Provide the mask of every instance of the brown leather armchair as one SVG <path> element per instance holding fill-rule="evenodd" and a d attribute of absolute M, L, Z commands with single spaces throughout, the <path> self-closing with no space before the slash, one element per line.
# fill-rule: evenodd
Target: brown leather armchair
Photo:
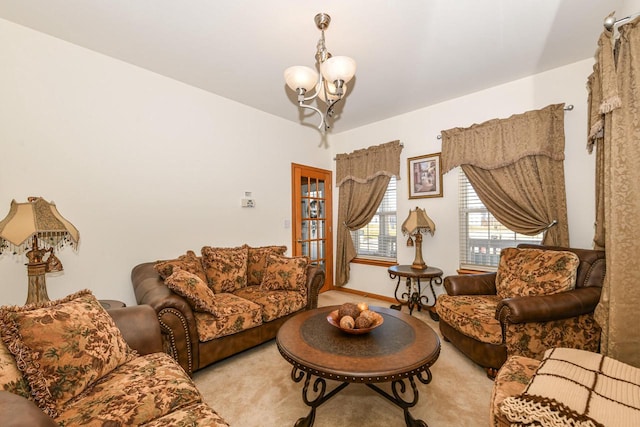
<path fill-rule="evenodd" d="M 558 251 L 570 251 L 576 254 L 580 261 L 577 269 L 575 289 L 550 295 L 516 297 L 501 299 L 496 295 L 496 273 L 447 276 L 443 282 L 448 295 L 439 297 L 436 308 L 440 318 L 439 326 L 444 339 L 450 342 L 473 361 L 486 369 L 489 377 L 493 378 L 508 356 L 515 354 L 541 360 L 545 350 L 552 347 L 569 347 L 598 352 L 600 337 L 600 328 L 595 321 L 593 313 L 599 301 L 605 274 L 605 251 L 522 244 L 517 248 L 533 248 Z M 456 301 L 456 297 L 464 297 L 464 305 L 460 300 Z"/>

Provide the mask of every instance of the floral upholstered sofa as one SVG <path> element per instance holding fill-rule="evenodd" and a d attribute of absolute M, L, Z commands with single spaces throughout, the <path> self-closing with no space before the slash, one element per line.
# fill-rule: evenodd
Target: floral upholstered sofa
<path fill-rule="evenodd" d="M 182 425 L 216 427 L 229 426 L 203 399 L 200 393 L 184 370 L 168 355 L 162 351 L 160 330 L 154 311 L 145 305 L 111 310 L 108 314 L 92 294 L 85 290 L 59 300 L 24 306 L 0 307 L 0 423 L 3 427 L 20 426 L 128 426 L 169 427 Z"/>
<path fill-rule="evenodd" d="M 239 247 L 225 248 L 206 246 L 201 249 L 201 257 L 191 250 L 175 259 L 140 264 L 132 269 L 132 283 L 138 304 L 147 304 L 155 309 L 161 326 L 165 351 L 174 357 L 189 374 L 222 359 L 275 338 L 279 328 L 285 321 L 299 312 L 317 307 L 319 291 L 324 282 L 324 270 L 309 263 L 307 257 L 285 257 L 286 246 L 273 246 L 253 247 L 244 245 Z"/>

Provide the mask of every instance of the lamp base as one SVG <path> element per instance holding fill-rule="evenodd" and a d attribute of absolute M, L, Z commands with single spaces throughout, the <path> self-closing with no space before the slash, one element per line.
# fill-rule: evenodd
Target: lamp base
<path fill-rule="evenodd" d="M 426 263 L 422 262 L 423 263 L 416 263 L 414 260 L 414 262 L 411 266 L 412 269 L 421 270 L 423 270 L 427 268 L 427 267 Z"/>
<path fill-rule="evenodd" d="M 28 272 L 28 294 L 26 304 L 50 301 L 47 293 L 45 276 L 46 270 L 46 262 L 39 262 L 37 263 L 26 263 Z"/>
<path fill-rule="evenodd" d="M 413 262 L 411 266 L 412 269 L 421 270 L 428 268 L 423 259 L 422 252 L 422 236 L 419 231 L 415 236 L 415 257 Z"/>

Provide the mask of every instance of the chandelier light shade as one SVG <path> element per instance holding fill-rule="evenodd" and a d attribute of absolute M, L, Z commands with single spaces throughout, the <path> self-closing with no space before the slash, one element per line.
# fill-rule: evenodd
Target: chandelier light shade
<path fill-rule="evenodd" d="M 317 72 L 310 68 L 305 66 L 293 66 L 286 69 L 284 74 L 286 83 L 291 90 L 297 91 L 303 88 L 305 92 L 310 91 L 315 88 L 318 81 L 318 77 Z"/>
<path fill-rule="evenodd" d="M 47 201 L 40 197 L 30 197 L 26 203 L 18 203 L 13 199 L 8 215 L 0 223 L 0 253 L 9 252 L 16 254 L 23 254 L 27 255 L 28 287 L 27 304 L 49 300 L 46 288 L 45 273 L 63 270 L 62 264 L 53 252 L 65 246 L 77 247 L 79 240 L 79 233 L 76 227 L 67 220 L 59 213 L 55 204 Z"/>
<path fill-rule="evenodd" d="M 346 83 L 354 77 L 356 69 L 356 63 L 352 58 L 344 56 L 337 56 L 327 59 L 321 66 L 322 74 L 325 80 L 334 84 L 334 86 L 338 82 Z"/>
<path fill-rule="evenodd" d="M 320 116 L 320 123 L 317 128 L 324 132 L 330 128 L 327 119 L 333 116 L 335 104 L 344 98 L 347 88 L 346 84 L 354 77 L 356 70 L 356 61 L 346 56 L 332 56 L 326 48 L 324 31 L 328 27 L 331 20 L 330 15 L 323 13 L 318 13 L 314 19 L 317 27 L 321 32 L 321 37 L 317 44 L 316 59 L 316 70 L 305 66 L 294 66 L 287 68 L 284 72 L 285 81 L 288 87 L 296 93 L 299 107 L 312 110 Z M 317 98 L 325 105 L 324 112 L 310 103 Z"/>
<path fill-rule="evenodd" d="M 409 235 L 407 246 L 414 246 L 412 238 L 415 239 L 415 258 L 411 266 L 414 269 L 422 270 L 427 268 L 427 265 L 424 261 L 422 255 L 422 234 L 428 232 L 433 235 L 435 231 L 435 224 L 427 214 L 425 209 L 419 209 L 417 206 L 415 210 L 410 210 L 408 217 L 403 223 L 401 227 L 401 230 L 404 235 Z"/>

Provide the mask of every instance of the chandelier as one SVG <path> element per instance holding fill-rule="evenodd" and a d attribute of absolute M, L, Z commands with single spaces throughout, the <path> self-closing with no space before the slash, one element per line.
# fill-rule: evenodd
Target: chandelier
<path fill-rule="evenodd" d="M 287 86 L 297 94 L 298 104 L 301 108 L 313 110 L 320 115 L 320 123 L 317 128 L 324 132 L 330 128 L 327 119 L 332 117 L 334 113 L 334 106 L 344 97 L 347 90 L 346 84 L 353 78 L 356 68 L 356 63 L 352 58 L 344 56 L 333 56 L 326 49 L 324 32 L 331 20 L 330 16 L 324 13 L 320 13 L 315 16 L 314 20 L 317 27 L 321 32 L 321 36 L 317 44 L 316 61 L 317 70 L 304 66 L 294 66 L 287 68 L 284 72 L 284 76 Z M 326 106 L 324 114 L 319 108 L 309 104 L 318 97 Z"/>

